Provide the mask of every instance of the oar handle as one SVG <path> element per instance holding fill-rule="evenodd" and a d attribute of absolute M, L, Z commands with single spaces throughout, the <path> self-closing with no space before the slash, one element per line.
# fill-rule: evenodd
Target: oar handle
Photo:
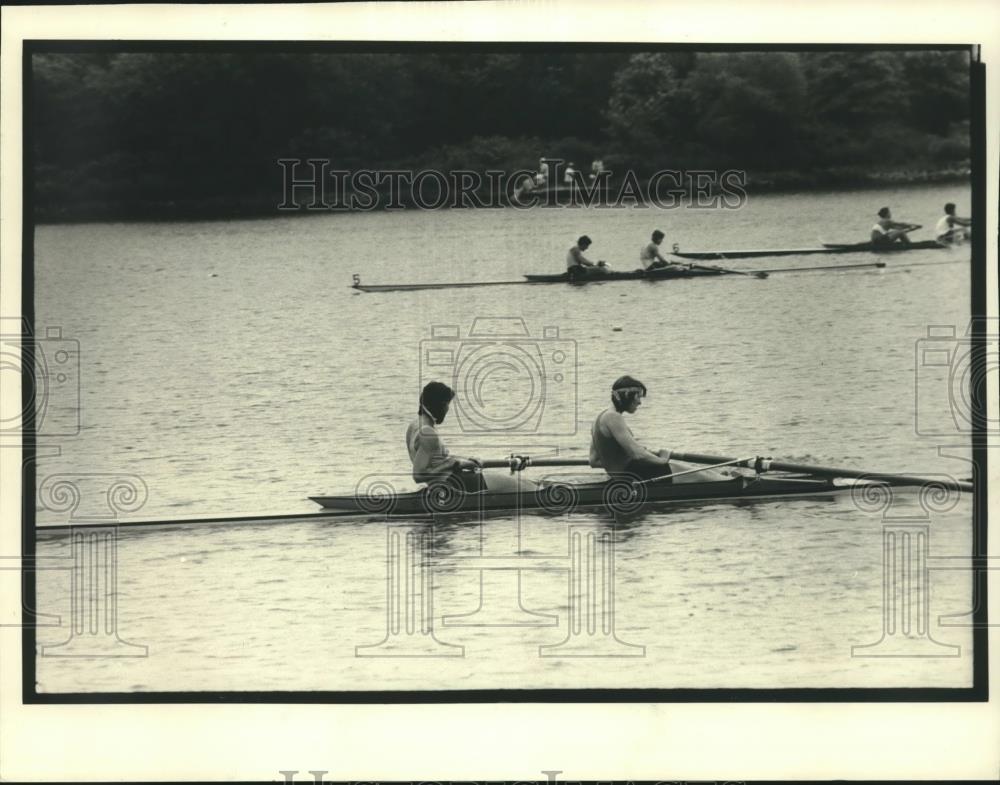
<path fill-rule="evenodd" d="M 508 458 L 485 460 L 481 462 L 482 468 L 506 468 L 512 471 L 519 471 L 525 468 L 533 467 L 580 466 L 589 466 L 589 460 L 584 458 L 533 458 L 526 456 L 513 455 Z"/>

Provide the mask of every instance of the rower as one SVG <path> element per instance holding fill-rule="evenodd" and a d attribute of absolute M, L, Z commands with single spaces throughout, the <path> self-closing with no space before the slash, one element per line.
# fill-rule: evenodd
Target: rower
<path fill-rule="evenodd" d="M 898 242 L 905 244 L 910 242 L 907 236 L 908 232 L 918 229 L 921 225 L 897 222 L 893 221 L 889 207 L 883 207 L 878 212 L 878 220 L 872 228 L 870 240 L 874 245 L 886 245 Z"/>
<path fill-rule="evenodd" d="M 566 260 L 568 276 L 572 279 L 598 277 L 607 273 L 608 269 L 605 261 L 592 262 L 585 257 L 584 252 L 591 246 L 592 240 L 586 235 L 579 237 L 575 245 L 569 249 Z"/>
<path fill-rule="evenodd" d="M 956 204 L 947 202 L 944 207 L 945 215 L 938 221 L 935 231 L 935 238 L 941 245 L 962 242 L 969 239 L 970 235 L 969 228 L 972 224 L 971 219 L 956 216 Z"/>
<path fill-rule="evenodd" d="M 518 490 L 531 490 L 538 486 L 532 481 L 496 472 L 482 473 L 480 460 L 473 458 L 462 458 L 451 455 L 436 429 L 445 419 L 456 393 L 444 383 L 432 381 L 425 385 L 420 395 L 418 416 L 408 427 L 406 433 L 407 448 L 412 465 L 412 477 L 416 483 L 456 482 L 467 494 L 489 490 L 497 492 L 514 492 Z"/>
<path fill-rule="evenodd" d="M 642 248 L 639 256 L 640 262 L 645 270 L 649 270 L 660 269 L 671 266 L 673 263 L 665 259 L 659 252 L 659 247 L 665 236 L 662 231 L 657 230 L 652 233 L 651 242 Z"/>
<path fill-rule="evenodd" d="M 594 421 L 591 432 L 592 438 L 589 459 L 590 466 L 603 469 L 613 478 L 625 478 L 633 480 L 661 480 L 665 483 L 673 483 L 672 475 L 695 467 L 690 464 L 670 460 L 671 451 L 662 449 L 655 452 L 638 443 L 624 419 L 624 414 L 634 414 L 647 394 L 647 389 L 643 383 L 627 374 L 616 380 L 612 386 L 611 407 L 601 412 Z M 729 479 L 717 471 L 707 469 L 676 478 L 678 482 L 697 482 Z"/>

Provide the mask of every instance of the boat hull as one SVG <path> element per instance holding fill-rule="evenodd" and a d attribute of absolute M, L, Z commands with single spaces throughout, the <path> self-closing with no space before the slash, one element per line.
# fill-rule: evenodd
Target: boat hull
<path fill-rule="evenodd" d="M 394 516 L 415 516 L 512 510 L 535 510 L 545 513 L 562 514 L 578 509 L 600 507 L 619 512 L 632 512 L 650 505 L 732 503 L 849 493 L 852 485 L 838 485 L 829 479 L 807 478 L 738 477 L 730 480 L 671 484 L 663 483 L 635 486 L 626 479 L 592 483 L 545 483 L 539 489 L 521 493 L 462 493 L 449 486 L 432 487 L 413 492 L 382 495 L 313 496 L 309 498 L 326 510 Z"/>
<path fill-rule="evenodd" d="M 915 241 L 907 243 L 875 244 L 869 242 L 849 244 L 824 244 L 824 249 L 831 253 L 871 252 L 878 253 L 893 253 L 920 250 L 943 249 L 950 246 L 932 240 L 925 241 Z"/>
<path fill-rule="evenodd" d="M 907 243 L 909 244 L 898 243 L 890 245 L 876 245 L 870 242 L 842 244 L 825 243 L 820 247 L 792 249 L 755 249 L 720 251 L 686 252 L 678 250 L 673 251 L 672 255 L 682 258 L 696 260 L 722 260 L 750 258 L 827 254 L 874 252 L 875 253 L 892 253 L 921 250 L 940 249 L 948 247 L 932 240 Z"/>
<path fill-rule="evenodd" d="M 669 280 L 708 277 L 730 274 L 727 270 L 698 268 L 692 269 L 680 267 L 676 268 L 664 268 L 652 270 L 610 271 L 603 274 L 584 277 L 580 278 L 571 276 L 566 272 L 559 274 L 527 274 L 523 277 L 528 281 L 534 283 L 572 283 L 581 284 L 605 281 L 638 280 Z"/>

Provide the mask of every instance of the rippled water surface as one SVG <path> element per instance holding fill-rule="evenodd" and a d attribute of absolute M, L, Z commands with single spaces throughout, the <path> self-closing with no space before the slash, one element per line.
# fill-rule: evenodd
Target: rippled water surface
<path fill-rule="evenodd" d="M 135 475 L 147 489 L 142 509 L 127 508 L 123 518 L 311 512 L 310 495 L 349 491 L 371 474 L 411 489 L 403 435 L 422 382 L 434 377 L 454 382 L 479 407 L 451 417 L 443 430 L 454 452 L 499 458 L 514 450 L 585 455 L 590 421 L 605 405 L 611 380 L 626 372 L 644 380 L 652 393 L 631 421 L 637 436 L 655 447 L 897 471 L 970 474 L 963 437 L 949 411 L 949 379 L 920 362 L 928 325 L 955 325 L 962 336 L 971 306 L 968 249 L 888 256 L 886 269 L 586 286 L 529 286 L 366 294 L 348 288 L 353 272 L 374 283 L 518 279 L 525 272 L 560 272 L 568 245 L 583 232 L 596 240 L 590 255 L 629 270 L 654 227 L 685 248 L 797 247 L 865 238 L 876 208 L 889 203 L 897 216 L 932 226 L 944 201 L 969 202 L 963 188 L 930 188 L 753 197 L 742 211 L 554 209 L 376 213 L 219 222 L 42 226 L 36 234 L 36 322 L 80 343 L 82 429 L 40 462 L 39 478 Z M 961 657 L 852 658 L 850 648 L 882 637 L 883 525 L 892 516 L 929 529 L 932 555 L 961 556 L 970 552 L 971 501 L 930 511 L 913 495 L 860 510 L 850 497 L 652 510 L 628 519 L 593 512 L 400 522 L 431 550 L 435 643 L 430 658 L 355 656 L 386 637 L 386 524 L 376 519 L 318 520 L 121 531 L 118 546 L 119 635 L 148 649 L 148 657 L 126 659 L 38 657 L 39 688 L 46 691 L 454 689 L 532 687 L 726 687 L 967 686 L 971 680 L 971 635 L 966 627 L 938 625 L 938 615 L 969 611 L 971 580 L 962 570 L 932 573 L 931 636 L 961 650 Z M 569 616 L 588 591 L 570 575 L 572 532 L 614 535 L 614 636 L 587 633 L 621 660 L 538 655 L 571 636 Z M 56 570 L 38 574 L 40 608 L 69 617 L 69 580 Z M 739 269 L 858 263 L 873 257 L 849 255 L 733 261 Z M 528 336 L 469 335 L 474 323 L 494 330 L 498 317 L 523 319 Z M 38 543 L 42 557 L 70 557 L 69 537 L 49 532 Z M 68 515 L 42 500 L 39 524 L 66 523 Z M 42 645 L 66 639 L 66 627 L 40 628 Z M 519 425 L 512 433 L 487 432 L 489 418 Z M 951 459 L 937 455 L 940 444 L 958 444 Z"/>

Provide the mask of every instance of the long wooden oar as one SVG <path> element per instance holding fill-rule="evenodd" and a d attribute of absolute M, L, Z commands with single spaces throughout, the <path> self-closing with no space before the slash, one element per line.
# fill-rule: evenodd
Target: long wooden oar
<path fill-rule="evenodd" d="M 844 478 L 865 479 L 883 482 L 890 485 L 905 486 L 914 486 L 933 485 L 971 493 L 974 489 L 973 482 L 866 471 L 844 468 L 819 466 L 775 461 L 760 458 L 741 464 L 754 468 L 756 461 L 761 461 L 763 470 L 781 471 L 810 474 L 835 478 Z M 740 460 L 719 456 L 672 452 L 671 458 L 687 462 L 715 464 Z"/>
<path fill-rule="evenodd" d="M 759 272 L 769 273 L 800 272 L 806 271 L 835 270 L 862 268 L 872 268 L 870 267 L 883 268 L 886 266 L 886 262 L 880 261 L 878 262 L 862 263 L 842 265 L 827 265 L 802 267 L 770 268 Z"/>

